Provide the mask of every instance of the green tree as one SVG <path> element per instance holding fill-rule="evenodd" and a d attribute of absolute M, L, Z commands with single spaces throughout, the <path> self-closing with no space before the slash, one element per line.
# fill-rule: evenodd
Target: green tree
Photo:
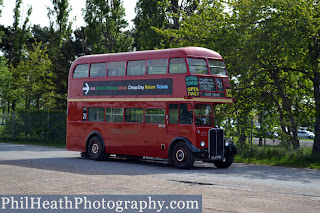
<path fill-rule="evenodd" d="M 84 19 L 87 25 L 85 32 L 89 48 L 92 53 L 108 53 L 121 52 L 130 50 L 132 39 L 129 33 L 124 31 L 128 24 L 124 17 L 125 13 L 123 6 L 122 0 L 86 0 L 86 6 L 83 11 L 84 15 Z"/>
<path fill-rule="evenodd" d="M 5 58 L 1 57 L 0 58 L 0 105 L 2 108 L 4 114 L 6 107 L 7 104 L 8 106 L 8 112 L 10 107 L 9 107 L 11 102 L 14 95 L 12 85 L 13 87 L 13 78 L 12 74 L 9 70 L 7 66 L 7 61 Z"/>
<path fill-rule="evenodd" d="M 314 35 L 318 35 L 318 19 L 315 18 L 318 13 L 318 6 L 317 1 L 311 1 L 297 0 L 293 1 L 283 0 L 278 1 L 272 0 L 263 1 L 243 0 L 228 1 L 231 12 L 226 7 L 223 1 L 202 1 L 193 13 L 184 12 L 180 21 L 179 28 L 162 30 L 157 30 L 175 41 L 170 46 L 201 46 L 216 50 L 224 56 L 229 69 L 229 74 L 234 77 L 234 94 L 239 103 L 237 110 L 244 122 L 238 122 L 239 124 L 249 122 L 244 119 L 248 110 L 272 103 L 271 107 L 276 107 L 280 117 L 279 121 L 290 145 L 299 149 L 299 142 L 297 136 L 298 118 L 308 115 L 313 110 L 307 110 L 312 103 L 312 98 L 310 94 L 314 80 L 319 72 L 318 63 L 313 62 L 316 72 L 311 72 L 309 55 L 317 56 L 318 41 Z M 315 28 L 307 29 L 308 23 L 312 23 Z M 312 78 L 307 77 L 309 73 L 313 73 Z M 315 94 L 314 99 L 320 96 Z M 240 135 L 244 132 L 239 129 Z"/>
<path fill-rule="evenodd" d="M 73 39 L 71 38 L 72 32 L 71 28 L 73 23 L 69 19 L 69 14 L 72 9 L 70 5 L 68 0 L 52 0 L 53 9 L 49 7 L 47 7 L 50 24 L 50 34 L 51 38 L 49 44 L 49 54 L 52 65 L 51 69 L 54 74 L 52 77 L 52 80 L 55 86 L 55 108 L 65 109 L 67 100 L 67 83 L 69 70 L 72 62 L 75 58 L 75 54 L 71 44 Z"/>
<path fill-rule="evenodd" d="M 0 44 L 2 41 L 1 42 L 2 36 L 4 32 L 0 30 Z M 0 0 L 0 6 L 4 5 L 3 4 L 3 0 Z M 0 18 L 1 16 L 2 11 L 0 8 Z"/>
<path fill-rule="evenodd" d="M 75 54 L 75 50 L 73 49 L 73 45 L 74 43 L 70 37 L 68 40 L 64 41 L 62 45 L 59 50 L 59 54 L 51 59 L 53 64 L 52 69 L 51 67 L 53 74 L 54 72 L 53 81 L 55 89 L 55 95 L 54 97 L 56 101 L 55 102 L 56 105 L 54 107 L 57 109 L 65 109 L 67 105 L 67 97 L 68 83 L 67 85 L 68 79 L 69 71 L 72 61 L 74 61 L 76 56 Z"/>
<path fill-rule="evenodd" d="M 49 28 L 47 27 L 42 27 L 39 25 L 33 25 L 31 29 L 31 36 L 32 36 L 29 40 L 28 45 L 28 49 L 32 49 L 32 44 L 36 42 L 41 42 L 42 44 L 43 45 L 50 44 L 51 38 L 51 32 Z"/>
<path fill-rule="evenodd" d="M 136 16 L 133 21 L 135 25 L 133 31 L 134 43 L 134 47 L 138 50 L 148 50 L 158 48 L 165 48 L 168 43 L 165 39 L 165 37 L 155 31 L 153 28 L 164 29 L 169 27 L 169 23 L 167 19 L 166 10 L 164 6 L 164 0 L 160 1 L 148 0 L 138 0 L 135 8 Z"/>
<path fill-rule="evenodd" d="M 71 29 L 72 27 L 72 22 L 69 21 L 69 13 L 70 13 L 72 9 L 70 5 L 68 0 L 52 0 L 53 8 L 47 7 L 48 12 L 48 16 L 50 24 L 50 32 L 51 36 L 50 47 L 50 51 L 53 56 L 57 55 L 60 47 L 62 46 L 63 41 L 67 40 L 71 35 L 72 31 Z"/>
<path fill-rule="evenodd" d="M 10 49 L 9 56 L 8 61 L 9 59 L 9 63 L 12 67 L 16 67 L 19 62 L 21 61 L 23 56 L 26 51 L 26 43 L 27 41 L 30 37 L 30 28 L 28 24 L 29 22 L 29 18 L 32 12 L 32 8 L 30 5 L 27 11 L 27 16 L 22 25 L 22 28 L 20 23 L 21 19 L 20 9 L 22 2 L 22 0 L 16 0 L 16 5 L 14 9 L 14 20 L 12 30 L 12 38 L 10 38 L 9 42 L 8 40 Z M 18 98 L 16 95 L 12 101 L 12 110 L 15 110 L 16 106 L 16 102 Z M 13 81 L 16 82 L 19 75 L 18 73 L 13 73 Z M 14 84 L 14 90 L 17 91 L 17 84 Z"/>
<path fill-rule="evenodd" d="M 19 76 L 16 82 L 17 86 L 17 90 L 22 94 L 21 97 L 24 101 L 24 109 L 30 109 L 32 108 L 37 109 L 47 109 L 54 105 L 53 101 L 54 93 L 54 89 L 52 81 L 51 81 L 53 74 L 50 70 L 51 66 L 51 62 L 48 56 L 48 51 L 46 46 L 41 49 L 42 44 L 37 42 L 33 44 L 33 50 L 27 52 L 25 56 L 25 60 L 21 60 L 17 66 L 18 67 L 12 67 L 12 73 L 17 76 Z"/>
<path fill-rule="evenodd" d="M 31 15 L 32 9 L 33 8 L 29 7 L 27 12 L 27 16 L 22 25 L 20 22 L 22 21 L 22 20 L 20 12 L 20 8 L 22 3 L 22 0 L 16 0 L 16 5 L 14 9 L 14 14 L 13 18 L 14 18 L 13 26 L 5 27 L 2 25 L 0 25 L 0 34 L 3 34 L 2 38 L 2 42 L 0 38 L 1 48 L 1 49 L 4 55 L 8 60 L 8 63 L 13 65 L 16 66 L 19 61 L 20 61 L 23 54 L 26 50 L 26 44 L 28 40 L 30 37 L 30 28 L 28 24 L 29 22 L 29 16 Z"/>
<path fill-rule="evenodd" d="M 80 27 L 74 31 L 74 34 L 75 38 L 72 44 L 73 44 L 73 48 L 75 52 L 75 55 L 79 57 L 85 55 L 89 54 L 89 52 L 88 45 L 86 39 L 87 41 L 85 34 L 85 27 Z"/>
<path fill-rule="evenodd" d="M 228 35 L 225 31 L 229 29 L 225 19 L 228 14 L 224 13 L 225 6 L 222 1 L 216 1 L 213 3 L 210 1 L 204 0 L 201 4 L 197 4 L 193 3 L 197 6 L 195 8 L 193 5 L 192 9 L 186 5 L 183 7 L 178 5 L 179 11 L 178 15 L 179 17 L 179 27 L 175 24 L 171 27 L 164 29 L 157 29 L 155 30 L 168 38 L 173 42 L 169 45 L 172 47 L 189 46 L 200 46 L 215 50 L 220 52 L 225 50 L 224 44 L 227 43 L 226 38 Z M 173 20 L 173 18 L 177 14 L 170 12 L 172 13 L 166 13 L 172 18 L 168 18 Z M 186 9 L 180 9 L 181 7 Z M 173 23 L 175 21 L 170 21 Z"/>
<path fill-rule="evenodd" d="M 26 43 L 27 41 L 30 37 L 30 28 L 28 24 L 29 22 L 29 18 L 32 12 L 32 8 L 30 5 L 27 11 L 27 16 L 22 25 L 22 27 L 20 26 L 21 16 L 20 9 L 22 2 L 22 0 L 16 0 L 16 5 L 14 9 L 14 14 L 13 31 L 12 50 L 12 54 L 10 59 L 9 57 L 9 63 L 11 64 L 12 63 L 14 67 L 18 64 L 21 59 L 22 56 L 26 50 Z"/>
<path fill-rule="evenodd" d="M 292 1 L 284 0 L 276 1 L 272 0 L 260 2 L 243 0 L 244 1 L 234 1 L 232 5 L 233 6 L 234 22 L 239 33 L 240 41 L 243 42 L 242 46 L 247 48 L 239 48 L 238 55 L 243 63 L 248 66 L 250 62 L 256 64 L 255 70 L 252 69 L 249 71 L 255 75 L 250 78 L 258 76 L 261 78 L 260 87 L 268 94 L 272 97 L 278 108 L 282 130 L 288 134 L 292 132 L 293 136 L 291 142 L 294 147 L 298 149 L 299 145 L 296 133 L 298 125 L 297 119 L 310 114 L 310 109 L 316 109 L 311 111 L 316 112 L 315 116 L 317 121 L 317 98 L 319 101 L 319 94 L 316 89 L 320 90 L 316 80 L 319 75 L 319 65 L 317 61 L 319 60 L 319 30 L 319 8 L 318 1 L 310 1 L 298 0 Z M 316 136 L 314 147 L 318 144 Z M 312 98 L 315 102 L 315 105 L 312 104 Z M 314 90 L 313 99 L 311 95 Z"/>

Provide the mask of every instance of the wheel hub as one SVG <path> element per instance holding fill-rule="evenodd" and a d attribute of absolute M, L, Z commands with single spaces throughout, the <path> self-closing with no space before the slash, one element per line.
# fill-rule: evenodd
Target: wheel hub
<path fill-rule="evenodd" d="M 176 157 L 177 161 L 181 162 L 182 161 L 184 160 L 185 156 L 185 154 L 183 150 L 178 150 L 176 153 Z"/>
<path fill-rule="evenodd" d="M 99 148 L 98 144 L 94 144 L 92 145 L 92 149 L 91 149 L 93 154 L 97 154 L 99 152 Z"/>

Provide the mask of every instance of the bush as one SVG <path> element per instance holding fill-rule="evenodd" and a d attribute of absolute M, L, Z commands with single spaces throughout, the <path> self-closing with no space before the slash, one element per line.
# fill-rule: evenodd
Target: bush
<path fill-rule="evenodd" d="M 65 143 L 66 131 L 66 111 L 18 111 L 7 116 L 6 124 L 0 129 L 2 138 L 22 140 L 37 142 L 46 142 Z"/>

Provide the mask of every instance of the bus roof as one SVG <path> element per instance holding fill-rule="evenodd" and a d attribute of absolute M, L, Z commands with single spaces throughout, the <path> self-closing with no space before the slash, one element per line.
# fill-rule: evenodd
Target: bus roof
<path fill-rule="evenodd" d="M 180 48 L 163 49 L 157 50 L 135 51 L 131 52 L 113 53 L 103 54 L 99 54 L 83 56 L 74 61 L 74 65 L 86 63 L 95 63 L 113 61 L 121 61 L 151 59 L 155 59 L 181 57 L 185 58 L 189 57 L 210 58 L 223 60 L 220 54 L 212 50 L 200 47 L 182 47 Z"/>

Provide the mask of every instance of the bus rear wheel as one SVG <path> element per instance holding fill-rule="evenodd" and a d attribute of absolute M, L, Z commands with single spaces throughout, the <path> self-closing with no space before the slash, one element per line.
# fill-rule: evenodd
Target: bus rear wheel
<path fill-rule="evenodd" d="M 94 136 L 89 140 L 88 147 L 88 153 L 89 157 L 93 160 L 98 160 L 96 161 L 102 160 L 104 159 L 106 155 L 105 156 L 104 148 L 103 144 L 101 140 L 98 136 Z"/>
<path fill-rule="evenodd" d="M 195 159 L 195 157 L 191 150 L 189 148 L 186 143 L 182 142 L 178 142 L 174 147 L 172 151 L 172 157 L 171 155 L 173 165 L 178 168 L 185 169 L 189 169 L 193 166 Z"/>

